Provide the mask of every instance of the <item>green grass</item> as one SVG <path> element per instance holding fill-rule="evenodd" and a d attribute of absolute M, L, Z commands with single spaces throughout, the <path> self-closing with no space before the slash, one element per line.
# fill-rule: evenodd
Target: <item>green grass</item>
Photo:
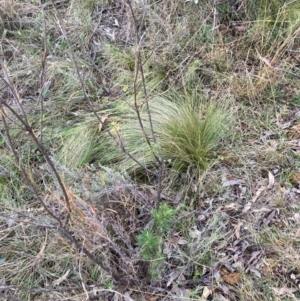
<path fill-rule="evenodd" d="M 230 124 L 231 120 L 231 112 L 224 107 L 224 110 L 210 103 L 208 107 L 203 104 L 198 104 L 194 105 L 187 103 L 182 106 L 179 106 L 170 119 L 163 126 L 162 138 L 163 148 L 163 152 L 167 158 L 174 160 L 174 167 L 180 170 L 185 169 L 190 165 L 194 165 L 200 170 L 208 167 L 211 163 L 215 153 L 223 138 L 230 136 L 231 132 Z"/>
<path fill-rule="evenodd" d="M 162 98 L 153 99 L 150 103 L 152 109 L 151 114 L 153 120 L 155 132 L 159 140 L 156 148 L 160 149 L 163 156 L 166 160 L 172 160 L 175 168 L 179 170 L 186 169 L 191 165 L 196 166 L 199 170 L 207 168 L 213 161 L 216 151 L 221 144 L 222 139 L 231 135 L 233 129 L 230 125 L 232 118 L 232 114 L 227 105 L 210 105 L 207 109 L 204 103 L 197 104 L 198 99 L 194 96 L 195 109 L 188 99 L 184 99 L 180 102 Z M 114 135 L 115 139 L 108 134 L 106 130 L 99 132 L 97 122 L 87 120 L 78 125 L 74 125 L 69 129 L 63 130 L 59 135 L 63 140 L 63 145 L 58 154 L 58 158 L 65 164 L 76 167 L 93 162 L 98 162 L 102 165 L 109 164 L 117 165 L 127 172 L 132 172 L 140 167 L 119 150 L 117 144 L 119 138 L 130 153 L 141 163 L 149 166 L 155 164 L 155 159 L 153 153 L 140 129 L 138 120 L 133 110 L 128 107 L 128 114 L 123 117 L 112 117 L 107 119 L 107 126 Z M 149 120 L 148 121 L 146 111 L 142 110 L 142 120 L 145 126 L 147 135 L 151 136 Z"/>
<path fill-rule="evenodd" d="M 128 298 L 135 300 L 167 297 L 155 294 L 164 291 L 170 299 L 202 300 L 208 288 L 215 300 L 291 300 L 299 293 L 292 290 L 298 287 L 288 278 L 291 273 L 299 278 L 298 184 L 296 178 L 299 172 L 299 113 L 299 68 L 298 63 L 300 12 L 299 1 L 269 0 L 243 1 L 238 10 L 227 3 L 212 5 L 202 1 L 168 1 L 143 3 L 131 2 L 136 22 L 130 12 L 130 6 L 119 1 L 81 0 L 43 4 L 45 20 L 38 1 L 5 1 L 0 4 L 0 18 L 1 46 L 0 51 L 36 136 L 40 138 L 43 132 L 43 143 L 59 174 L 68 196 L 72 213 L 67 227 L 73 237 L 107 267 L 105 271 L 59 232 L 56 221 L 48 215 L 19 170 L 22 166 L 48 209 L 58 216 L 66 218 L 65 197 L 45 159 L 19 121 L 5 108 L 1 111 L 0 122 L 6 115 L 13 146 L 19 157 L 16 161 L 6 143 L 7 139 L 4 125 L 0 124 L 0 279 L 4 279 L 3 286 L 17 285 L 12 289 L 8 287 L 6 297 L 30 300 L 84 300 L 97 292 L 101 300 Z M 2 74 L 0 97 L 20 113 Z M 45 65 L 45 80 L 41 83 L 42 58 L 45 41 L 47 46 Z M 161 176 L 161 198 L 158 203 L 157 192 L 159 176 Z M 229 278 L 238 275 L 237 282 L 231 286 L 226 282 Z M 138 50 L 141 56 L 142 66 L 136 66 Z M 112 271 L 125 283 L 114 281 Z M 164 167 L 159 165 L 156 157 L 163 157 Z M 66 31 L 62 32 L 59 22 L 63 21 Z M 269 174 L 274 175 L 274 184 L 270 184 Z M 104 121 L 101 127 L 95 113 Z M 40 94 L 46 99 L 41 107 Z M 123 287 L 130 287 L 131 292 L 124 292 Z M 140 37 L 137 42 L 136 29 Z"/>

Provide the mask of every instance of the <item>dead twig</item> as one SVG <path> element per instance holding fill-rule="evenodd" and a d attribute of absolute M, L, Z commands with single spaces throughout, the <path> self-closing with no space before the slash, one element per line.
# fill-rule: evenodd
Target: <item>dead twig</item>
<path fill-rule="evenodd" d="M 71 231 L 67 229 L 67 227 L 71 212 L 70 201 L 66 189 L 58 172 L 51 160 L 47 151 L 43 145 L 36 136 L 31 126 L 28 121 L 27 116 L 21 102 L 15 86 L 11 80 L 5 64 L 3 62 L 2 67 L 4 71 L 5 82 L 16 99 L 23 115 L 22 117 L 5 101 L 1 99 L 0 102 L 0 112 L 6 135 L 6 142 L 16 161 L 26 184 L 33 194 L 42 205 L 48 214 L 58 223 L 57 228 L 66 239 L 73 243 L 77 250 L 82 252 L 95 263 L 110 275 L 111 275 L 114 280 L 116 285 L 124 283 L 124 279 L 120 277 L 108 267 L 106 266 L 91 253 L 76 239 Z M 9 127 L 6 121 L 6 115 L 4 112 L 4 107 L 6 107 L 20 122 L 24 128 L 22 129 L 28 133 L 35 145 L 36 145 L 50 167 L 63 193 L 67 208 L 67 216 L 64 222 L 60 216 L 56 216 L 47 206 L 27 172 L 23 166 L 17 152 L 14 148 L 10 134 Z"/>
<path fill-rule="evenodd" d="M 56 11 L 56 15 L 60 29 L 62 33 L 63 34 L 68 46 L 71 59 L 74 65 L 77 76 L 80 83 L 82 92 L 85 100 L 89 106 L 91 110 L 101 125 L 102 126 L 103 126 L 103 122 L 101 118 L 96 111 L 92 102 L 90 98 L 86 92 L 85 85 L 82 77 L 79 71 L 79 68 L 77 62 L 75 58 L 74 52 L 68 37 L 65 25 L 59 11 L 56 8 L 54 0 L 51 0 L 54 7 L 55 7 Z M 116 139 L 112 132 L 108 129 L 108 133 L 113 140 L 117 143 L 123 153 L 125 154 L 137 164 L 141 167 L 149 174 L 155 175 L 155 173 L 149 169 L 136 159 L 133 155 L 128 152 L 122 140 L 123 139 Z M 119 135 L 118 138 L 120 138 Z"/>
<path fill-rule="evenodd" d="M 148 145 L 149 145 L 153 155 L 158 163 L 159 169 L 157 175 L 156 174 L 158 183 L 157 188 L 157 201 L 159 202 L 161 198 L 162 186 L 162 178 L 164 170 L 164 163 L 162 155 L 159 146 L 158 149 L 158 155 L 156 154 L 153 146 L 157 146 L 157 142 L 156 135 L 154 129 L 153 124 L 150 107 L 149 106 L 149 100 L 147 92 L 146 85 L 144 70 L 143 65 L 141 54 L 141 47 L 142 38 L 139 33 L 137 22 L 130 0 L 127 1 L 134 24 L 136 37 L 136 50 L 135 71 L 134 82 L 133 86 L 134 90 L 134 105 L 140 127 Z M 152 143 L 149 137 L 145 130 L 145 128 L 141 116 L 137 98 L 138 91 L 137 80 L 138 82 L 139 71 L 141 75 L 142 85 L 143 91 L 150 129 L 151 134 L 153 141 Z"/>
<path fill-rule="evenodd" d="M 67 224 L 71 213 L 69 198 L 61 178 L 53 164 L 46 150 L 41 142 L 37 137 L 34 132 L 28 120 L 27 115 L 23 107 L 18 93 L 15 86 L 11 80 L 7 69 L 4 62 L 2 64 L 2 69 L 4 73 L 4 78 L 5 82 L 12 93 L 14 97 L 17 102 L 22 113 L 22 117 L 9 105 L 5 101 L 1 100 L 0 106 L 2 114 L 2 118 L 4 126 L 7 136 L 10 149 L 13 153 L 18 163 L 19 162 L 18 155 L 14 149 L 12 145 L 7 124 L 5 118 L 6 118 L 4 113 L 3 106 L 5 106 L 20 122 L 24 126 L 24 130 L 28 133 L 31 138 L 36 145 L 50 167 L 63 193 L 68 212 L 65 220 L 65 224 Z M 28 183 L 28 184 L 32 183 L 27 174 L 27 180 L 25 169 L 20 165 L 21 170 L 23 175 Z M 61 224 L 61 218 L 55 217 L 57 221 Z M 42 200 L 42 204 L 46 205 Z M 33 193 L 37 194 L 37 191 Z M 48 214 L 50 211 L 48 208 Z M 52 214 L 53 217 L 56 216 Z"/>
<path fill-rule="evenodd" d="M 45 79 L 46 75 L 45 73 L 47 54 L 48 56 L 47 41 L 47 30 L 45 17 L 44 6 L 41 2 L 41 6 L 43 21 L 43 50 L 40 77 L 40 87 L 39 98 L 38 98 L 40 105 L 40 140 L 42 144 L 43 142 L 43 116 L 44 106 L 43 106 L 45 95 L 47 92 L 50 83 L 46 83 Z"/>

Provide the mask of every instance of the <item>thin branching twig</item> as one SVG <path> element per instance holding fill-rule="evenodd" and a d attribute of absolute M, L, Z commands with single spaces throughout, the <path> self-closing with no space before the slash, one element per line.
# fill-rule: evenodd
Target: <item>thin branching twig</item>
<path fill-rule="evenodd" d="M 63 193 L 68 212 L 65 221 L 66 225 L 70 216 L 70 211 L 71 213 L 69 198 L 64 185 L 61 178 L 53 164 L 46 150 L 41 142 L 37 137 L 32 128 L 28 120 L 27 115 L 22 105 L 21 100 L 15 86 L 11 80 L 6 66 L 3 61 L 2 67 L 4 74 L 4 78 L 5 82 L 12 93 L 20 108 L 22 113 L 22 117 L 8 104 L 4 101 L 1 102 L 1 107 L 4 106 L 19 120 L 24 127 L 24 129 L 29 135 L 38 148 L 41 153 L 44 157 L 47 163 L 50 167 Z M 6 134 L 9 134 L 8 128 L 6 123 L 5 125 L 5 116 L 2 114 L 3 118 L 4 126 L 6 126 Z M 16 159 L 17 159 L 16 154 L 11 144 L 10 146 L 13 152 Z M 60 218 L 56 219 L 61 222 Z M 11 141 L 8 142 L 11 143 Z"/>
<path fill-rule="evenodd" d="M 55 219 L 59 223 L 57 228 L 62 234 L 62 235 L 75 245 L 76 249 L 82 252 L 95 263 L 110 275 L 111 275 L 115 282 L 115 284 L 119 284 L 124 282 L 120 277 L 109 268 L 107 267 L 91 253 L 81 244 L 67 228 L 65 223 L 63 223 L 61 218 L 56 216 L 48 207 L 39 193 L 36 188 L 34 183 L 30 179 L 29 175 L 21 164 L 19 164 L 19 168 L 28 186 L 32 192 L 38 200 L 43 206 L 48 214 Z M 20 162 L 19 156 L 13 147 L 11 138 L 9 133 L 9 129 L 5 119 L 5 117 L 2 113 L 2 119 L 7 137 L 6 142 L 13 154 L 17 162 Z M 39 148 L 42 155 L 48 156 L 43 146 L 39 142 L 33 134 L 31 134 L 35 137 L 34 142 Z M 53 170 L 54 174 L 58 174 L 54 166 L 53 165 Z"/>
<path fill-rule="evenodd" d="M 17 152 L 14 148 L 12 142 L 12 141 L 9 130 L 8 124 L 7 124 L 5 115 L 2 112 L 2 123 L 3 123 L 6 135 L 6 141 L 5 141 L 13 155 L 15 159 L 18 164 L 18 167 L 22 174 L 27 185 L 32 192 L 38 199 L 45 209 L 47 213 L 57 221 L 59 225 L 62 225 L 62 220 L 54 214 L 53 213 L 48 207 L 40 195 L 35 186 L 32 182 L 22 163 L 21 162 Z M 4 103 L 0 103 L 5 106 L 5 101 Z M 3 109 L 0 111 L 3 112 Z"/>
<path fill-rule="evenodd" d="M 120 277 L 113 271 L 109 267 L 105 266 L 103 262 L 98 259 L 86 248 L 83 245 L 79 240 L 75 238 L 73 234 L 67 227 L 71 212 L 69 198 L 66 189 L 58 172 L 51 160 L 47 151 L 43 145 L 36 136 L 31 126 L 28 121 L 28 119 L 14 84 L 11 80 L 7 68 L 3 62 L 2 67 L 4 71 L 4 76 L 5 82 L 16 99 L 23 115 L 22 117 L 5 101 L 1 99 L 0 102 L 0 111 L 6 135 L 6 143 L 14 156 L 16 161 L 19 165 L 18 167 L 22 174 L 25 182 L 33 194 L 42 205 L 50 216 L 58 222 L 57 228 L 66 239 L 73 243 L 78 251 L 82 252 L 102 269 L 108 273 L 113 278 L 116 285 L 123 284 L 125 280 Z M 35 185 L 30 178 L 28 173 L 23 166 L 17 152 L 14 148 L 10 134 L 8 125 L 6 121 L 6 115 L 4 111 L 5 106 L 20 122 L 23 127 L 23 130 L 30 136 L 34 143 L 36 145 L 50 167 L 64 195 L 67 208 L 67 216 L 64 222 L 60 216 L 56 216 L 48 207 L 39 193 Z"/>
<path fill-rule="evenodd" d="M 101 125 L 103 125 L 103 121 L 99 115 L 96 111 L 94 106 L 89 96 L 86 92 L 85 85 L 82 77 L 79 71 L 79 67 L 78 66 L 77 61 L 75 58 L 74 52 L 68 37 L 65 25 L 59 11 L 56 9 L 55 2 L 52 0 L 53 6 L 55 7 L 58 21 L 60 28 L 61 31 L 68 45 L 69 49 L 70 56 L 74 65 L 77 76 L 80 83 L 82 92 L 85 100 L 89 106 L 92 112 L 95 116 Z M 109 129 L 107 129 L 108 133 L 113 140 L 117 143 L 123 153 L 126 155 L 142 168 L 149 174 L 154 174 L 154 173 L 139 161 L 131 154 L 128 152 L 122 140 L 123 139 L 116 139 L 115 137 Z"/>
<path fill-rule="evenodd" d="M 157 141 L 152 119 L 151 112 L 149 104 L 149 100 L 147 92 L 144 70 L 141 53 L 141 48 L 142 38 L 139 33 L 137 22 L 130 0 L 126 0 L 127 3 L 130 9 L 130 12 L 133 19 L 134 26 L 136 38 L 136 57 L 135 64 L 134 89 L 134 105 L 140 127 L 145 138 L 147 143 L 152 151 L 153 155 L 157 162 L 159 167 L 157 175 L 157 182 L 158 180 L 157 189 L 157 201 L 159 202 L 161 198 L 162 186 L 162 179 L 164 171 L 164 162 L 160 148 L 158 146 L 158 156 L 156 153 L 154 147 L 155 145 L 157 148 Z M 137 80 L 138 82 L 139 71 L 141 75 L 142 85 L 147 114 L 150 127 L 151 137 L 152 135 L 153 142 L 151 142 L 149 137 L 145 130 L 145 128 L 141 116 L 137 98 L 138 91 Z"/>
<path fill-rule="evenodd" d="M 45 81 L 46 75 L 45 69 L 46 67 L 46 60 L 48 55 L 47 42 L 47 29 L 45 15 L 44 9 L 44 5 L 41 3 L 43 22 L 43 49 L 41 65 L 40 80 L 39 102 L 40 104 L 40 140 L 42 144 L 43 142 L 43 121 L 44 103 L 45 93 L 47 93 L 47 89 L 49 88 L 49 83 L 46 83 L 46 79 Z"/>

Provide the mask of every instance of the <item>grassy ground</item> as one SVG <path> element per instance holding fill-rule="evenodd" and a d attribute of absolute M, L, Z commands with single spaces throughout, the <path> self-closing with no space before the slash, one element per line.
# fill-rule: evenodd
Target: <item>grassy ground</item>
<path fill-rule="evenodd" d="M 1 62 L 0 189 L 0 300 L 7 300 L 239 300 L 300 300 L 300 167 L 299 163 L 300 111 L 299 67 L 300 5 L 298 1 L 270 0 L 245 0 L 237 4 L 221 1 L 215 4 L 211 1 L 113 1 L 99 0 L 23 1 L 7 0 L 0 3 Z"/>

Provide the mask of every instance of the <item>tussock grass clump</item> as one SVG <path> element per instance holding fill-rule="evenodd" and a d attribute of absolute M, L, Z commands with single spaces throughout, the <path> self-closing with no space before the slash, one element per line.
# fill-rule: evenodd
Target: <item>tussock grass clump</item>
<path fill-rule="evenodd" d="M 94 156 L 94 148 L 97 141 L 96 133 L 97 131 L 96 123 L 91 124 L 87 122 L 83 124 L 78 125 L 64 131 L 61 137 L 66 141 L 63 145 L 59 153 L 59 160 L 64 164 L 68 164 L 69 166 L 76 167 L 81 166 L 88 162 L 93 160 Z"/>
<path fill-rule="evenodd" d="M 223 110 L 215 104 L 208 104 L 206 108 L 203 103 L 194 107 L 190 103 L 186 103 L 183 105 L 178 106 L 168 121 L 162 126 L 161 141 L 163 152 L 167 158 L 171 158 L 174 162 L 174 166 L 178 169 L 186 168 L 190 165 L 195 165 L 199 169 L 205 169 L 211 161 L 214 155 L 214 152 L 220 144 L 221 140 L 230 134 L 230 127 L 229 123 L 231 116 L 230 110 Z"/>
<path fill-rule="evenodd" d="M 72 126 L 69 128 L 61 130 L 56 136 L 59 144 L 59 140 L 63 140 L 62 146 L 57 153 L 58 160 L 70 168 L 82 167 L 84 164 L 97 162 L 101 164 L 110 164 L 119 158 L 121 152 L 118 147 L 109 136 L 107 132 L 100 134 L 98 121 L 90 117 L 80 124 Z"/>
<path fill-rule="evenodd" d="M 187 169 L 191 164 L 201 170 L 207 168 L 214 156 L 214 152 L 220 144 L 221 140 L 231 133 L 230 123 L 232 116 L 228 106 L 202 103 L 198 104 L 196 99 L 179 102 L 164 98 L 157 98 L 150 101 L 151 112 L 155 133 L 158 138 L 157 145 L 153 145 L 150 149 L 142 132 L 136 115 L 133 109 L 128 109 L 128 113 L 114 118 L 109 124 L 110 132 L 115 136 L 115 140 L 105 131 L 99 132 L 97 122 L 86 120 L 79 125 L 63 131 L 63 146 L 59 152 L 59 157 L 65 164 L 78 166 L 96 161 L 103 165 L 112 164 L 126 172 L 131 172 L 140 167 L 125 154 L 120 151 L 117 140 L 121 140 L 127 150 L 141 163 L 148 166 L 155 165 L 155 159 L 153 155 L 153 151 L 160 149 L 165 159 L 171 159 L 177 170 Z M 141 115 L 146 134 L 151 138 L 150 126 L 147 113 L 144 109 Z"/>

